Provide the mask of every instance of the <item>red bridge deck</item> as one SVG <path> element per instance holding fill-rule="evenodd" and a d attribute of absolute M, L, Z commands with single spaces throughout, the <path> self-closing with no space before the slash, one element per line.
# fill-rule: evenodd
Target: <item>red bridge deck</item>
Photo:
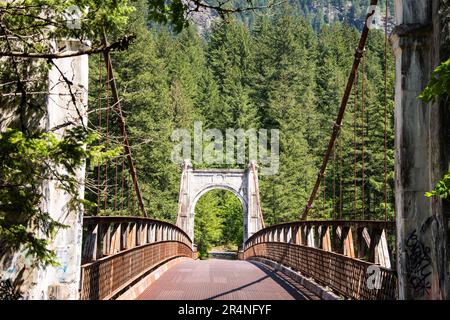
<path fill-rule="evenodd" d="M 320 299 L 302 286 L 283 274 L 272 269 L 260 263 L 255 262 L 231 260 L 213 260 L 196 260 L 182 262 L 166 272 L 154 283 L 145 290 L 137 299 L 142 300 L 202 300 L 206 299 L 213 300 L 219 299 L 224 300 L 295 300 Z"/>

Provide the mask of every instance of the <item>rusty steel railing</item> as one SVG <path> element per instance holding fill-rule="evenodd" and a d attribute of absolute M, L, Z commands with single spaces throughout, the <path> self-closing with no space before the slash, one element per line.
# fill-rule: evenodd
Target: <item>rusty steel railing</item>
<path fill-rule="evenodd" d="M 171 259 L 183 256 L 193 258 L 192 243 L 188 235 L 178 227 L 170 223 L 152 219 L 139 217 L 85 217 L 83 223 L 84 231 L 81 272 L 81 286 L 80 299 L 110 299 L 127 288 L 150 270 Z"/>
<path fill-rule="evenodd" d="M 385 300 L 396 299 L 397 293 L 397 279 L 396 272 L 391 269 L 391 262 L 387 236 L 387 231 L 394 229 L 395 225 L 391 222 L 361 221 L 301 221 L 297 222 L 276 225 L 260 230 L 247 240 L 244 247 L 243 259 L 250 259 L 257 256 L 275 261 L 315 280 L 318 284 L 328 287 L 343 297 L 351 299 L 374 300 Z"/>

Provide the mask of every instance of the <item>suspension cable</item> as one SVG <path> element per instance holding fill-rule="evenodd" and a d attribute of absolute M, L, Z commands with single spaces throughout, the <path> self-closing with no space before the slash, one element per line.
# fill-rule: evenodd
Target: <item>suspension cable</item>
<path fill-rule="evenodd" d="M 133 188 L 129 190 L 131 190 L 131 211 L 133 214 L 134 216 L 135 206 L 135 191 Z"/>
<path fill-rule="evenodd" d="M 362 168 L 362 174 L 361 172 L 362 179 L 361 184 L 362 214 L 363 221 L 365 217 L 365 132 L 366 128 L 365 123 L 366 125 L 365 116 L 365 102 L 366 104 L 365 97 L 365 60 L 363 56 L 362 60 L 361 73 L 361 107 L 362 105 L 361 112 L 362 119 L 361 122 L 361 131 L 362 129 L 361 138 L 361 150 L 362 154 L 361 156 Z"/>
<path fill-rule="evenodd" d="M 345 113 L 346 108 L 354 81 L 355 75 L 362 58 L 369 31 L 368 24 L 368 19 L 376 13 L 374 8 L 371 13 L 370 11 L 366 17 L 364 26 L 355 54 L 351 71 L 349 75 L 343 97 L 340 106 L 336 121 L 334 125 L 333 132 L 330 139 L 327 150 L 324 156 L 320 170 L 314 186 L 308 201 L 301 216 L 302 221 L 306 219 L 309 211 L 315 198 L 323 175 L 327 166 L 334 143 L 342 125 L 342 121 Z M 370 0 L 370 6 L 376 6 L 379 0 Z"/>
<path fill-rule="evenodd" d="M 130 204 L 132 201 L 132 194 L 129 194 L 133 191 L 130 188 L 130 179 L 129 175 L 126 175 L 127 192 L 127 207 L 126 205 L 127 210 L 130 210 L 131 206 Z"/>
<path fill-rule="evenodd" d="M 356 220 L 357 204 L 358 195 L 357 188 L 357 153 L 356 124 L 358 105 L 357 106 L 358 100 L 358 77 L 358 71 L 355 76 L 354 97 L 353 119 L 353 141 L 354 147 L 354 178 L 353 176 L 354 184 L 354 207 L 353 214 L 354 220 Z"/>

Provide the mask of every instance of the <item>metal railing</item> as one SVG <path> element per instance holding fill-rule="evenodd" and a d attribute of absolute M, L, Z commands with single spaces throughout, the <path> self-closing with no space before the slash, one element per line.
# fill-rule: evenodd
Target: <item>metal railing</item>
<path fill-rule="evenodd" d="M 303 221 L 276 225 L 260 230 L 247 240 L 244 247 L 243 258 L 261 257 L 275 261 L 313 279 L 319 284 L 328 287 L 345 298 L 354 299 L 370 300 L 374 299 L 381 300 L 396 299 L 397 289 L 397 279 L 396 272 L 390 269 L 391 263 L 389 248 L 386 234 L 396 226 L 391 222 L 361 221 Z"/>
<path fill-rule="evenodd" d="M 81 286 L 80 299 L 110 299 L 125 289 L 152 269 L 171 259 L 183 256 L 193 258 L 192 243 L 188 235 L 182 230 L 173 224 L 162 221 L 147 218 L 135 217 L 85 217 L 83 223 L 84 230 L 81 272 Z"/>

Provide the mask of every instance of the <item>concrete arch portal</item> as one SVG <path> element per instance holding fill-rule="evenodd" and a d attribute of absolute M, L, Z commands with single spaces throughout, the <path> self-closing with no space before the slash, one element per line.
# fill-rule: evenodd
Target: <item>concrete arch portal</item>
<path fill-rule="evenodd" d="M 185 160 L 180 184 L 179 204 L 177 218 L 177 226 L 184 230 L 190 236 L 193 241 L 194 237 L 194 229 L 195 207 L 199 199 L 207 192 L 216 189 L 222 189 L 232 192 L 240 200 L 243 209 L 244 233 L 243 237 L 245 241 L 256 232 L 264 227 L 263 217 L 261 211 L 256 163 L 252 161 L 246 169 L 193 169 L 190 161 Z"/>

